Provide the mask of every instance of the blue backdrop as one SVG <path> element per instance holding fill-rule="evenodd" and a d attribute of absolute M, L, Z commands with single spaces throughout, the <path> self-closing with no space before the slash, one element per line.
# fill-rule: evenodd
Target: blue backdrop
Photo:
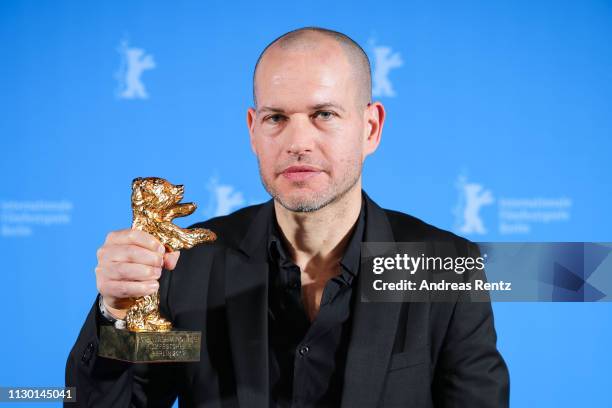
<path fill-rule="evenodd" d="M 251 103 L 251 74 L 256 58 L 265 45 L 280 34 L 303 25 L 317 25 L 345 32 L 364 46 L 374 67 L 374 94 L 387 106 L 388 116 L 380 150 L 365 163 L 364 189 L 382 206 L 403 211 L 477 241 L 612 241 L 610 158 L 612 151 L 612 4 L 608 1 L 455 1 L 362 2 L 338 0 L 331 2 L 228 2 L 52 1 L 0 3 L 0 178 L 0 248 L 3 273 L 1 284 L 0 386 L 63 386 L 64 362 L 95 296 L 96 251 L 108 231 L 130 226 L 130 184 L 133 177 L 155 175 L 186 185 L 186 199 L 200 204 L 198 212 L 178 224 L 185 225 L 269 199 L 259 180 L 256 162 L 249 145 L 244 113 Z M 512 407 L 609 406 L 612 330 L 611 303 L 494 303 L 500 348 L 510 367 Z"/>

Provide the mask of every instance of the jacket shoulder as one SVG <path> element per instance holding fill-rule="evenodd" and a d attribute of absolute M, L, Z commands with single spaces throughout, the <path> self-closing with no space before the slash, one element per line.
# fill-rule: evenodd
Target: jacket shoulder
<path fill-rule="evenodd" d="M 416 217 L 394 210 L 384 209 L 392 229 L 396 242 L 427 241 L 452 241 L 464 245 L 472 244 L 472 242 L 463 237 L 457 235 L 451 232 L 434 226 Z"/>

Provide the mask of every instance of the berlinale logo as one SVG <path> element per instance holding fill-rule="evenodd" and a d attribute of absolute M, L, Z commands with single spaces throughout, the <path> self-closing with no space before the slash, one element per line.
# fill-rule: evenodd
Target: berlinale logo
<path fill-rule="evenodd" d="M 389 72 L 393 69 L 403 66 L 403 60 L 398 52 L 393 52 L 391 47 L 385 46 L 375 46 L 372 40 L 370 42 L 374 57 L 374 66 L 372 78 L 373 82 L 372 94 L 376 97 L 394 97 L 396 94 L 389 77 Z"/>
<path fill-rule="evenodd" d="M 497 191 L 495 199 L 492 192 L 481 184 L 470 180 L 464 175 L 460 175 L 455 185 L 458 191 L 458 202 L 453 211 L 455 218 L 454 231 L 464 234 L 484 235 L 490 232 L 485 226 L 483 219 L 482 209 L 494 203 L 497 216 L 497 233 L 503 235 L 530 234 L 535 232 L 534 228 L 538 226 L 550 226 L 554 223 L 561 222 L 567 222 L 571 219 L 572 199 L 566 195 L 558 196 L 539 195 L 535 196 L 508 196 Z M 484 217 L 491 221 L 496 218 Z"/>
<path fill-rule="evenodd" d="M 493 196 L 490 190 L 486 190 L 480 183 L 468 182 L 466 176 L 460 176 L 458 180 L 457 187 L 460 195 L 459 204 L 455 210 L 455 215 L 457 219 L 458 229 L 461 233 L 468 234 L 486 234 L 487 232 L 480 214 L 480 210 L 483 206 L 492 204 L 494 200 Z"/>
<path fill-rule="evenodd" d="M 116 75 L 119 84 L 119 88 L 117 94 L 120 99 L 148 99 L 148 94 L 144 85 L 141 79 L 142 73 L 146 70 L 151 70 L 156 66 L 152 55 L 146 54 L 144 50 L 140 48 L 130 47 L 127 41 L 123 40 L 118 49 L 121 56 L 121 65 L 119 70 Z"/>

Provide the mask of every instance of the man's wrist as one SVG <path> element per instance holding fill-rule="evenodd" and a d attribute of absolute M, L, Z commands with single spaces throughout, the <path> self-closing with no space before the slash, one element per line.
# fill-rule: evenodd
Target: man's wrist
<path fill-rule="evenodd" d="M 102 295 L 99 295 L 99 300 L 98 304 L 100 313 L 106 321 L 116 326 L 116 328 L 121 329 L 125 328 L 126 323 L 124 319 L 125 319 L 126 312 L 115 309 L 105 304 L 104 300 Z"/>

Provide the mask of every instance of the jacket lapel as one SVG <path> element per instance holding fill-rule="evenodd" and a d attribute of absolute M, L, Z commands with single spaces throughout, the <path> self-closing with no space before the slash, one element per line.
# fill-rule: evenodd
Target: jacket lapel
<path fill-rule="evenodd" d="M 269 406 L 268 309 L 268 274 L 267 251 L 265 238 L 273 204 L 268 201 L 262 208 L 252 222 L 240 246 L 240 252 L 232 249 L 227 249 L 225 270 L 226 284 L 226 306 L 231 350 L 236 380 L 237 394 L 240 406 Z"/>
<path fill-rule="evenodd" d="M 395 337 L 402 302 L 381 303 L 377 302 L 362 302 L 361 295 L 363 277 L 366 272 L 362 269 L 359 274 L 353 319 L 353 324 L 347 356 L 344 385 L 342 396 L 342 407 L 348 408 L 358 406 L 364 406 L 373 407 L 378 405 L 383 387 Z M 384 211 L 377 205 L 364 193 L 364 198 L 366 202 L 366 226 L 364 242 L 394 242 L 394 238 L 390 223 Z"/>

